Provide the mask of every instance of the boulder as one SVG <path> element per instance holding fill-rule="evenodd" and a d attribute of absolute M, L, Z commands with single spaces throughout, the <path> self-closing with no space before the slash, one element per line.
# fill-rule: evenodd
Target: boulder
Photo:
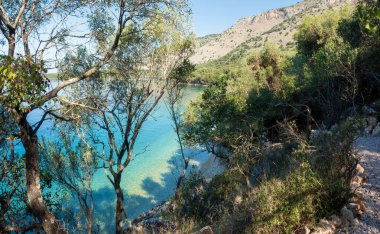
<path fill-rule="evenodd" d="M 352 211 L 353 215 L 357 217 L 357 216 L 361 215 L 361 209 L 359 204 L 357 203 L 349 203 L 347 206 L 348 209 Z"/>
<path fill-rule="evenodd" d="M 320 229 L 320 233 L 329 234 L 333 234 L 334 232 L 335 226 L 327 220 L 326 219 L 322 219 L 321 221 L 320 219 L 319 225 Z"/>
<path fill-rule="evenodd" d="M 337 228 L 341 226 L 342 222 L 340 218 L 341 217 L 339 217 L 336 215 L 331 215 L 329 219 L 331 224 Z"/>
<path fill-rule="evenodd" d="M 348 222 L 349 224 L 353 222 L 354 220 L 354 216 L 353 212 L 346 207 L 343 207 L 341 210 L 342 220 L 343 222 L 343 220 Z"/>

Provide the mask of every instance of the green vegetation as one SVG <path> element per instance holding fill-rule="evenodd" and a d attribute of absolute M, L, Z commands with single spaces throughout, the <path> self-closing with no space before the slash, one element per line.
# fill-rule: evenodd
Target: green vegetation
<path fill-rule="evenodd" d="M 51 80 L 57 79 L 58 75 L 57 73 L 49 73 L 45 75 L 47 76 L 46 77 Z"/>
<path fill-rule="evenodd" d="M 170 229 L 164 231 L 192 232 L 196 228 L 211 224 L 216 233 L 292 233 L 305 225 L 313 226 L 322 218 L 337 212 L 351 197 L 350 183 L 358 160 L 353 151 L 353 141 L 363 126 L 360 111 L 369 104 L 380 99 L 380 1 L 366 0 L 355 9 L 347 8 L 326 12 L 321 16 L 304 18 L 295 35 L 295 43 L 288 43 L 289 50 L 267 43 L 268 35 L 254 37 L 220 59 L 199 65 L 193 75 L 192 82 L 209 84 L 200 98 L 190 105 L 183 118 L 180 106 L 183 84 L 194 67 L 189 61 L 193 48 L 192 38 L 187 29 L 188 0 L 114 1 L 31 0 L 27 1 L 0 0 L 0 44 L 9 51 L 0 55 L 0 175 L 0 233 L 17 232 L 39 232 L 64 234 L 70 232 L 100 232 L 93 217 L 96 207 L 92 185 L 94 173 L 101 168 L 105 173 L 115 198 L 115 206 L 103 215 L 114 224 L 115 233 L 153 232 L 161 225 Z M 169 208 L 158 212 L 168 220 L 151 228 L 136 230 L 124 202 L 132 197 L 124 195 L 123 180 L 131 162 L 139 155 L 137 144 L 142 127 L 164 97 L 167 103 L 181 151 L 179 156 L 183 166 L 171 204 L 163 204 Z M 191 158 L 183 148 L 199 144 L 226 164 L 226 171 L 208 180 L 193 171 L 186 177 Z M 57 143 L 41 138 L 41 128 L 47 120 L 55 121 Z M 77 17 L 88 23 L 88 34 L 80 35 L 72 34 L 69 17 Z M 65 54 L 62 58 L 47 62 L 44 55 L 49 49 L 50 53 Z M 62 197 L 78 200 L 79 210 L 69 207 Z M 287 28 L 285 22 L 269 30 L 267 34 L 281 32 Z M 58 74 L 46 74 L 47 63 L 58 66 Z M 220 36 L 212 35 L 198 40 L 201 45 Z M 157 199 L 153 196 L 144 197 L 143 201 L 131 200 L 137 204 Z M 49 79 L 59 79 L 59 84 L 52 88 Z M 40 114 L 40 119 L 31 118 L 37 110 Z M 260 51 L 248 52 L 250 48 L 260 48 Z M 42 26 L 52 31 L 42 33 Z M 143 186 L 154 187 L 155 182 Z M 155 222 L 157 218 L 147 214 Z M 87 18 L 82 18 L 85 11 Z"/>
<path fill-rule="evenodd" d="M 204 145 L 207 150 L 226 160 L 228 169 L 208 182 L 194 173 L 182 187 L 182 199 L 181 216 L 185 220 L 191 220 L 193 227 L 212 226 L 217 233 L 292 233 L 304 225 L 314 225 L 322 218 L 339 211 L 352 195 L 350 191 L 350 182 L 357 160 L 353 152 L 353 144 L 354 138 L 362 127 L 360 119 L 352 116 L 352 112 L 380 98 L 379 76 L 380 72 L 379 2 L 369 1 L 354 9 L 346 8 L 336 11 L 329 11 L 320 16 L 305 18 L 295 35 L 297 52 L 285 52 L 272 45 L 266 45 L 261 51 L 252 53 L 249 57 L 236 60 L 224 58 L 198 67 L 198 72 L 204 74 L 211 82 L 200 99 L 190 105 L 186 118 L 186 128 L 184 132 L 187 143 Z M 318 135 L 311 135 L 311 129 L 318 129 Z"/>
<path fill-rule="evenodd" d="M 96 170 L 103 169 L 115 193 L 114 207 L 110 209 L 116 233 L 125 233 L 129 217 L 124 205 L 124 195 L 121 183 L 124 170 L 136 155 L 134 146 L 142 126 L 167 91 L 168 86 L 179 85 L 178 77 L 193 69 L 188 62 L 192 49 L 192 39 L 186 24 L 190 10 L 187 0 L 130 1 L 122 0 L 114 1 L 32 0 L 28 1 L 0 0 L 0 109 L 0 183 L 0 233 L 14 233 L 39 232 L 59 234 L 69 233 L 92 233 L 101 231 L 93 218 L 94 206 L 92 179 Z M 41 126 L 45 126 L 47 120 L 53 121 L 57 132 L 51 132 L 48 141 L 41 141 Z M 58 74 L 46 74 L 46 67 L 57 66 Z M 74 209 L 69 199 L 77 200 L 81 209 Z M 59 79 L 59 83 L 48 80 Z M 96 139 L 102 130 L 103 134 Z M 68 199 L 62 199 L 66 194 Z"/>

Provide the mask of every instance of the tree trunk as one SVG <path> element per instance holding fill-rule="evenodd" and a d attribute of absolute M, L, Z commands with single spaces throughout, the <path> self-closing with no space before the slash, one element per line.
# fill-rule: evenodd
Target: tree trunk
<path fill-rule="evenodd" d="M 92 234 L 92 218 L 93 208 L 93 204 L 91 204 L 89 210 L 89 212 L 87 218 L 88 230 L 88 234 Z"/>
<path fill-rule="evenodd" d="M 25 114 L 21 114 L 18 121 L 18 125 L 20 129 L 21 133 L 21 140 L 25 149 L 26 170 L 27 194 L 30 206 L 34 216 L 38 219 L 42 226 L 45 232 L 49 234 L 60 234 L 67 233 L 60 225 L 55 217 L 48 209 L 42 196 L 40 181 L 40 174 L 39 163 L 40 161 L 38 149 L 38 141 L 37 137 L 34 133 L 32 128 L 27 121 Z"/>
<path fill-rule="evenodd" d="M 115 179 L 114 182 L 114 187 L 116 194 L 117 200 L 115 213 L 116 215 L 116 234 L 122 234 L 123 232 L 123 216 L 125 212 L 124 209 L 124 197 L 123 192 L 120 185 L 121 181 L 121 174 L 118 174 Z"/>
<path fill-rule="evenodd" d="M 180 193 L 180 187 L 186 175 L 187 170 L 190 160 L 190 158 L 187 158 L 185 162 L 185 164 L 181 174 L 177 182 L 175 194 L 174 201 L 174 206 L 176 207 L 179 197 Z"/>
<path fill-rule="evenodd" d="M 8 46 L 9 44 L 8 52 L 8 56 L 13 57 L 15 52 L 15 32 L 16 32 L 13 28 L 9 28 L 9 35 Z"/>

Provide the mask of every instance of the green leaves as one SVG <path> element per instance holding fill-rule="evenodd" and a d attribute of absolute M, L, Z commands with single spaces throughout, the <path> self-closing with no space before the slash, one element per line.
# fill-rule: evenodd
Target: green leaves
<path fill-rule="evenodd" d="M 33 63 L 29 60 L 22 57 L 16 58 L 5 57 L 1 60 L 0 71 L 0 101 L 1 105 L 11 108 L 17 108 L 22 109 L 40 100 L 41 96 L 45 93 L 49 83 L 49 80 L 44 75 L 44 69 L 42 65 Z M 23 103 L 26 105 L 21 105 Z"/>
<path fill-rule="evenodd" d="M 377 4 L 375 3 L 372 5 L 363 5 L 359 6 L 358 11 L 358 15 L 361 23 L 361 27 L 369 32 L 373 34 L 379 35 L 380 33 L 380 9 L 378 1 Z"/>
<path fill-rule="evenodd" d="M 326 44 L 329 39 L 337 36 L 337 28 L 340 21 L 351 17 L 352 13 L 352 9 L 345 7 L 338 11 L 329 11 L 320 16 L 316 16 L 310 17 L 305 18 L 299 27 L 295 37 L 297 44 L 297 48 L 299 53 L 307 57 L 310 57 L 317 51 Z"/>

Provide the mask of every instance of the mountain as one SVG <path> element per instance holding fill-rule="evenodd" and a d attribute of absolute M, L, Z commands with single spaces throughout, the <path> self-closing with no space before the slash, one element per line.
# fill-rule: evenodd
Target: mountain
<path fill-rule="evenodd" d="M 220 58 L 228 54 L 235 53 L 243 53 L 252 49 L 263 47 L 266 42 L 270 42 L 276 44 L 280 47 L 286 47 L 290 48 L 294 46 L 293 36 L 302 18 L 306 16 L 318 15 L 329 9 L 335 9 L 347 4 L 352 5 L 356 4 L 358 0 L 306 0 L 291 6 L 265 12 L 258 15 L 241 19 L 234 25 L 221 34 L 214 34 L 203 37 L 197 39 L 197 47 L 194 54 L 191 59 L 192 63 L 200 64 Z"/>

